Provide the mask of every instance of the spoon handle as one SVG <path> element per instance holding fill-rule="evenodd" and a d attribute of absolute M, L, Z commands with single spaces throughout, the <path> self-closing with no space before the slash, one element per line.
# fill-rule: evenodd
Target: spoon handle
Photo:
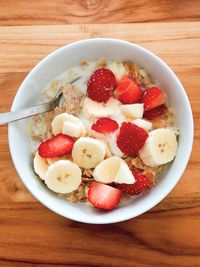
<path fill-rule="evenodd" d="M 18 111 L 14 111 L 2 113 L 0 113 L 0 125 L 2 125 L 11 122 L 16 121 L 21 119 L 26 118 L 39 114 L 46 112 L 51 110 L 52 106 L 51 103 L 47 103 L 45 104 L 39 105 L 32 107 L 24 109 Z"/>
<path fill-rule="evenodd" d="M 0 125 L 2 125 L 11 122 L 26 118 L 52 110 L 52 109 L 55 105 L 56 104 L 58 99 L 55 98 L 54 101 L 50 101 L 50 102 L 32 107 L 17 111 L 13 111 L 4 113 L 0 113 Z M 75 78 L 70 82 L 71 84 L 73 83 L 80 79 L 81 78 L 80 76 Z"/>

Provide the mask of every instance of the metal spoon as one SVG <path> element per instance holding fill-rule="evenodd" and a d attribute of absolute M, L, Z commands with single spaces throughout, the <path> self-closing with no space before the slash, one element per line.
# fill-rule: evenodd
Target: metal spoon
<path fill-rule="evenodd" d="M 0 125 L 2 125 L 11 122 L 26 118 L 43 113 L 53 110 L 55 107 L 59 106 L 60 101 L 62 97 L 62 92 L 59 92 L 55 98 L 49 102 L 39 105 L 38 105 L 17 111 L 6 112 L 4 113 L 0 113 Z M 77 77 L 70 82 L 71 84 L 80 79 L 82 77 Z"/>

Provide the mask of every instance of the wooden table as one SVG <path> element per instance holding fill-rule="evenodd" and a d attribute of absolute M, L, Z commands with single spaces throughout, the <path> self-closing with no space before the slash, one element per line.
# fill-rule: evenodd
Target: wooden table
<path fill-rule="evenodd" d="M 145 267 L 149 266 L 162 267 L 195 267 L 200 266 L 200 160 L 199 138 L 200 124 L 199 120 L 200 108 L 200 24 L 199 20 L 200 8 L 200 1 L 137 1 L 109 1 L 94 0 L 78 1 L 8 1 L 0 1 L 0 86 L 1 90 L 0 105 L 0 112 L 8 111 L 19 86 L 27 74 L 35 64 L 50 52 L 61 46 L 76 40 L 93 37 L 111 37 L 124 39 L 141 45 L 155 53 L 168 63 L 180 79 L 184 86 L 190 99 L 193 111 L 195 124 L 195 137 L 192 155 L 189 164 L 180 181 L 171 193 L 157 206 L 145 214 L 128 221 L 111 225 L 88 225 L 67 220 L 53 213 L 37 202 L 24 186 L 18 176 L 13 166 L 10 156 L 7 139 L 7 126 L 0 127 L 0 266 L 4 267 L 11 266 L 89 266 L 93 267 L 110 266 Z M 110 23 L 105 25 L 99 24 L 90 24 L 95 23 Z M 109 24 L 114 22 L 125 24 Z"/>

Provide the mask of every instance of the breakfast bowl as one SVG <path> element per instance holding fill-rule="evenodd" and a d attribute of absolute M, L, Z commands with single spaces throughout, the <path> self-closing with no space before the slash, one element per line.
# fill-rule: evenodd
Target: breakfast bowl
<path fill-rule="evenodd" d="M 151 52 L 141 46 L 121 40 L 105 38 L 92 39 L 84 40 L 72 43 L 57 50 L 46 57 L 38 64 L 37 64 L 27 76 L 20 87 L 15 97 L 11 110 L 15 111 L 38 104 L 43 89 L 59 75 L 71 67 L 79 65 L 82 60 L 94 61 L 100 58 L 105 58 L 109 60 L 124 61 L 122 62 L 131 61 L 143 66 L 151 75 L 168 96 L 170 105 L 174 111 L 177 126 L 180 132 L 176 156 L 173 161 L 160 176 L 158 184 L 154 187 L 124 204 L 120 205 L 115 209 L 108 211 L 95 209 L 86 203 L 76 203 L 70 202 L 49 190 L 36 176 L 33 167 L 33 160 L 31 156 L 32 150 L 32 144 L 30 135 L 27 129 L 31 119 L 26 119 L 9 124 L 9 143 L 12 159 L 19 176 L 24 184 L 37 200 L 45 206 L 56 213 L 66 218 L 81 222 L 88 223 L 99 224 L 114 223 L 130 219 L 142 214 L 157 205 L 175 186 L 186 168 L 191 152 L 193 140 L 193 119 L 190 104 L 184 89 L 180 82 L 172 70 L 161 59 Z"/>

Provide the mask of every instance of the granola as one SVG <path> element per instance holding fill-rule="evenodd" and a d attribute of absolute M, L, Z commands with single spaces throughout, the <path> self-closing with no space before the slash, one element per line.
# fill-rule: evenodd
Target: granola
<path fill-rule="evenodd" d="M 71 114 L 78 115 L 80 112 L 82 108 L 83 104 L 83 95 L 75 86 L 71 84 L 67 84 L 67 85 L 62 87 L 61 90 L 63 94 L 63 97 L 64 101 L 63 106 L 67 112 Z"/>

